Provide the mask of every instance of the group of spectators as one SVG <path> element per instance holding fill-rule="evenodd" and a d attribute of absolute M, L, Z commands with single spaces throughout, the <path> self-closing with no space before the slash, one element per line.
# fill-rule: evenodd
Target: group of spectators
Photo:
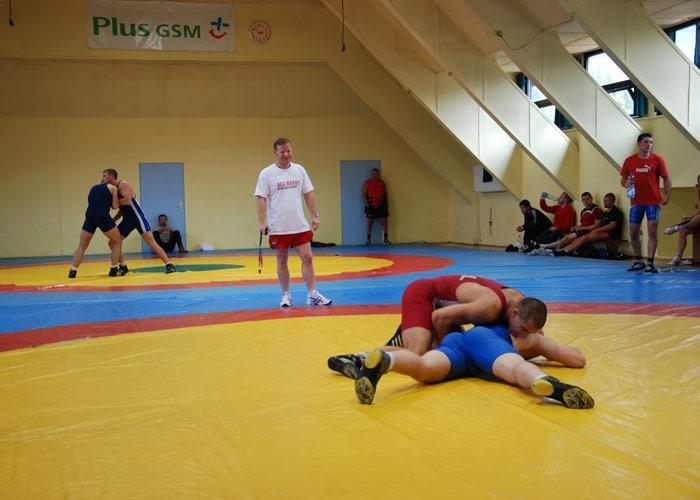
<path fill-rule="evenodd" d="M 541 211 L 531 206 L 528 200 L 522 200 L 519 204 L 524 220 L 522 225 L 517 226 L 516 231 L 524 233 L 522 251 L 531 252 L 541 249 L 549 250 L 556 256 L 581 255 L 590 255 L 591 245 L 596 242 L 606 242 L 606 251 L 611 254 L 617 252 L 617 243 L 621 240 L 624 215 L 616 205 L 616 196 L 612 193 L 608 193 L 603 197 L 604 210 L 600 209 L 594 202 L 590 192 L 583 192 L 580 198 L 583 205 L 580 215 L 580 223 L 577 225 L 577 215 L 572 205 L 573 199 L 568 193 L 562 191 L 555 205 L 547 205 L 546 200 L 546 192 L 542 194 L 539 202 L 541 210 L 555 215 L 553 222 Z"/>
<path fill-rule="evenodd" d="M 618 245 L 622 237 L 622 230 L 625 217 L 616 204 L 616 196 L 612 192 L 603 196 L 603 211 L 596 205 L 590 192 L 581 193 L 580 200 L 583 205 L 578 224 L 576 212 L 572 205 L 573 199 L 568 193 L 562 192 L 556 200 L 556 205 L 548 205 L 546 199 L 551 196 L 543 192 L 539 201 L 541 211 L 533 207 L 526 198 L 518 204 L 524 217 L 523 223 L 515 228 L 523 234 L 523 243 L 520 250 L 532 254 L 552 254 L 558 256 L 583 255 L 605 256 L 609 258 L 619 258 Z M 667 204 L 671 196 L 671 180 L 663 157 L 652 152 L 653 138 L 650 133 L 642 133 L 637 140 L 638 152 L 626 159 L 620 172 L 620 184 L 626 188 L 631 205 L 629 216 L 630 241 L 634 255 L 634 262 L 628 271 L 659 272 L 653 263 L 657 247 L 657 229 L 662 206 Z M 677 225 L 665 229 L 665 235 L 679 233 L 678 248 L 671 265 L 680 265 L 689 234 L 700 224 L 700 175 L 695 188 L 696 200 L 695 215 L 683 218 Z M 647 250 L 647 263 L 643 260 L 640 237 L 640 226 L 645 216 L 647 220 L 648 245 Z M 597 242 L 606 242 L 606 248 L 600 252 L 593 246 Z M 542 211 L 553 214 L 555 219 L 550 220 Z M 663 180 L 663 194 L 660 188 L 660 180 Z"/>

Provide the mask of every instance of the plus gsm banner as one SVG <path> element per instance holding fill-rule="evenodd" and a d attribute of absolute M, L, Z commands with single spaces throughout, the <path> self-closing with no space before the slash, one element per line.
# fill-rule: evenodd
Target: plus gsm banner
<path fill-rule="evenodd" d="M 175 2 L 141 2 L 117 0 L 86 0 L 88 48 L 140 50 L 234 52 L 233 5 L 211 4 L 199 4 Z"/>

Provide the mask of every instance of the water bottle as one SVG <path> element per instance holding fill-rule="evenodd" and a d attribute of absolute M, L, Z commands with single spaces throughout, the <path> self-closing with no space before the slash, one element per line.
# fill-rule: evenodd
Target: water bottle
<path fill-rule="evenodd" d="M 627 197 L 630 199 L 634 199 L 636 194 L 636 190 L 634 182 L 634 178 L 633 174 L 629 174 L 628 178 Z"/>
<path fill-rule="evenodd" d="M 558 201 L 558 198 L 546 192 L 542 192 L 541 196 L 543 197 L 541 198 L 548 199 L 554 201 Z"/>

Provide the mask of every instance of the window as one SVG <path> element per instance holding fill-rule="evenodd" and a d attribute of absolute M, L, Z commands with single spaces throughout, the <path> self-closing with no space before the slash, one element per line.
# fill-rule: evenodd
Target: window
<path fill-rule="evenodd" d="M 681 50 L 691 61 L 695 61 L 696 66 L 698 62 L 695 58 L 695 51 L 697 35 L 697 25 L 692 25 L 684 28 L 680 29 L 675 32 L 675 42 Z"/>
<path fill-rule="evenodd" d="M 585 66 L 587 70 L 596 81 L 602 86 L 623 81 L 628 81 L 629 79 L 625 73 L 612 61 L 608 55 L 602 52 L 588 54 L 585 60 Z"/>
<path fill-rule="evenodd" d="M 548 120 L 563 130 L 572 128 L 572 126 L 568 121 L 555 107 L 541 91 L 523 74 L 519 73 L 516 77 L 516 83 L 521 89 L 540 110 Z"/>
<path fill-rule="evenodd" d="M 625 112 L 634 117 L 646 116 L 648 107 L 648 101 L 646 97 L 633 83 L 630 79 L 614 62 L 607 54 L 600 50 L 597 50 L 575 56 L 598 83 L 608 92 L 610 96 Z M 700 18 L 664 30 L 669 37 L 688 58 L 700 68 Z M 547 118 L 562 129 L 572 128 L 570 123 L 566 119 L 537 87 L 523 74 L 519 73 L 516 78 L 517 84 L 523 91 L 540 109 Z M 656 109 L 656 114 L 661 114 L 660 110 Z"/>
<path fill-rule="evenodd" d="M 614 62 L 607 54 L 599 50 L 584 54 L 583 61 L 584 66 L 594 80 L 598 83 L 608 92 L 611 97 L 626 113 L 632 116 L 645 116 L 648 106 L 646 97 L 637 89 L 629 78 Z"/>
<path fill-rule="evenodd" d="M 664 30 L 671 40 L 675 42 L 679 49 L 698 67 L 700 67 L 700 49 L 698 43 L 700 28 L 700 18 L 695 20 L 672 27 Z"/>

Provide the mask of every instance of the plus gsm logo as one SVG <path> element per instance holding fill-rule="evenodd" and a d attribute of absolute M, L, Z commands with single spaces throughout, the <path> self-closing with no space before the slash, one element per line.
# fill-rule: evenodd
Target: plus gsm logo
<path fill-rule="evenodd" d="M 223 22 L 222 17 L 218 17 L 215 21 L 210 22 L 210 25 L 214 27 L 208 30 L 209 35 L 216 39 L 221 39 L 228 35 L 228 31 L 222 30 L 229 27 L 229 23 Z"/>

